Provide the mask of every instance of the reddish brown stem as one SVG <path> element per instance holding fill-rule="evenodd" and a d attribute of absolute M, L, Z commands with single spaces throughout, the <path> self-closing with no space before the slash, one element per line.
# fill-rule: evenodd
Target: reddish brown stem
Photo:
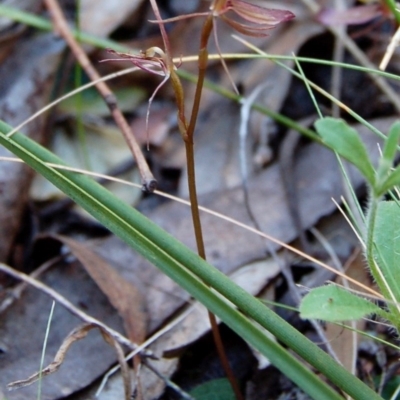
<path fill-rule="evenodd" d="M 197 249 L 199 256 L 206 260 L 205 248 L 203 239 L 201 222 L 199 213 L 199 209 L 195 177 L 194 148 L 192 138 L 188 138 L 185 140 L 186 158 L 187 164 L 188 182 L 189 196 L 190 198 L 192 219 L 196 241 Z"/>
<path fill-rule="evenodd" d="M 142 178 L 143 190 L 151 192 L 156 189 L 157 183 L 151 172 L 144 156 L 129 125 L 124 116 L 118 107 L 116 98 L 105 82 L 98 82 L 96 85 L 97 90 L 103 98 L 109 109 L 116 123 L 120 129 L 136 161 Z M 87 55 L 73 36 L 57 0 L 44 0 L 53 20 L 54 28 L 64 39 L 67 43 L 75 57 L 91 80 L 94 81 L 100 79 L 100 75 L 94 67 Z"/>
<path fill-rule="evenodd" d="M 196 239 L 198 253 L 202 258 L 206 259 L 204 243 L 198 204 L 196 185 L 193 137 L 200 107 L 202 92 L 208 60 L 208 54 L 207 47 L 209 38 L 213 28 L 213 15 L 209 14 L 203 26 L 201 37 L 198 64 L 198 75 L 195 94 L 190 121 L 184 137 L 185 142 L 187 165 L 189 193 L 192 213 L 192 217 Z M 230 366 L 224 347 L 215 315 L 210 312 L 208 314 L 216 347 L 221 363 L 234 392 L 237 400 L 244 400 L 236 379 Z"/>
<path fill-rule="evenodd" d="M 159 25 L 165 48 L 166 57 L 166 61 L 170 74 L 171 83 L 175 93 L 178 111 L 178 118 L 179 128 L 185 143 L 187 165 L 189 194 L 191 206 L 191 211 L 197 247 L 199 256 L 206 259 L 198 202 L 196 186 L 193 136 L 198 116 L 200 105 L 202 92 L 208 60 L 208 55 L 207 46 L 213 27 L 213 17 L 212 12 L 208 14 L 202 30 L 201 35 L 198 66 L 199 70 L 198 77 L 190 121 L 188 125 L 185 117 L 184 98 L 183 89 L 179 78 L 176 73 L 169 42 L 168 37 L 159 12 L 156 0 L 150 0 L 154 12 Z M 228 361 L 219 330 L 215 315 L 209 312 L 209 318 L 219 358 L 238 400 L 244 400 L 241 393 Z"/>
<path fill-rule="evenodd" d="M 168 68 L 170 71 L 174 69 L 174 67 L 171 48 L 167 33 L 165 27 L 163 23 L 161 23 L 162 19 L 158 7 L 156 0 L 150 0 L 151 5 L 157 21 L 158 21 L 159 28 L 160 30 L 164 45 L 164 50 L 167 57 L 167 64 Z"/>

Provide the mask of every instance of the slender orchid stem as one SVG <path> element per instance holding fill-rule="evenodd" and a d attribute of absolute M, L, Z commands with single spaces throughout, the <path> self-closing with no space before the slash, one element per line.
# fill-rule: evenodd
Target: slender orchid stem
<path fill-rule="evenodd" d="M 196 88 L 190 121 L 184 137 L 186 152 L 189 194 L 191 203 L 192 217 L 198 250 L 198 254 L 204 259 L 206 258 L 202 229 L 197 196 L 195 169 L 194 148 L 194 142 L 193 138 L 199 111 L 206 70 L 208 61 L 208 52 L 207 48 L 209 39 L 213 29 L 213 16 L 211 12 L 207 17 L 202 30 L 200 44 L 198 63 L 198 74 Z M 237 400 L 243 399 L 239 386 L 228 361 L 216 319 L 215 315 L 209 312 L 209 318 L 212 330 L 214 340 L 219 357 L 225 372 L 235 394 Z"/>
<path fill-rule="evenodd" d="M 159 27 L 163 41 L 164 45 L 164 50 L 166 54 L 167 58 L 167 63 L 169 70 L 174 69 L 174 65 L 172 59 L 172 53 L 170 44 L 166 30 L 164 24 L 160 23 L 159 22 Z M 161 14 L 160 14 L 156 0 L 150 0 L 151 5 L 157 21 L 162 21 Z"/>
<path fill-rule="evenodd" d="M 188 176 L 188 186 L 191 205 L 191 212 L 198 254 L 201 258 L 206 259 L 206 255 L 204 243 L 197 195 L 195 169 L 194 146 L 194 142 L 193 137 L 199 112 L 202 92 L 208 60 L 208 54 L 207 47 L 209 39 L 213 29 L 213 14 L 211 11 L 207 16 L 201 34 L 198 67 L 198 76 L 190 120 L 188 125 L 185 115 L 184 92 L 174 64 L 169 41 L 156 1 L 157 0 L 150 0 L 154 12 L 157 20 L 163 40 L 165 48 L 165 63 L 169 71 L 171 83 L 175 93 L 178 112 L 178 123 L 181 134 L 185 144 Z M 214 340 L 221 363 L 235 393 L 237 400 L 244 399 L 229 364 L 220 334 L 215 315 L 209 312 L 209 318 L 213 334 Z"/>

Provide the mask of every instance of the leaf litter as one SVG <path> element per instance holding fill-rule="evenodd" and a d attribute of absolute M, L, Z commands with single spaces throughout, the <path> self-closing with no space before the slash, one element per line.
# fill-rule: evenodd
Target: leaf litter
<path fill-rule="evenodd" d="M 139 344 L 190 302 L 190 298 L 172 282 L 114 237 L 78 242 L 82 235 L 58 237 L 71 251 L 74 258 L 43 273 L 41 278 L 77 305 L 107 324 L 125 332 L 130 339 Z M 221 212 L 250 225 L 250 220 L 243 206 L 243 194 L 240 182 L 238 151 L 238 106 L 208 91 L 204 96 L 196 143 L 200 204 Z M 63 42 L 42 34 L 35 37 L 22 37 L 14 46 L 19 50 L 10 53 L 0 67 L 4 69 L 9 87 L 0 97 L 1 118 L 14 126 L 49 101 L 51 79 L 64 46 Z M 46 309 L 49 303 L 44 295 L 27 287 L 21 297 L 3 312 L 0 324 L 0 336 L 3 353 L 0 368 L 0 392 L 13 380 L 26 378 L 38 369 Z M 279 276 L 279 267 L 272 261 L 265 261 L 266 251 L 264 242 L 239 228 L 204 213 L 202 217 L 205 230 L 206 247 L 209 261 L 231 276 L 238 275 L 248 290 L 255 295 Z M 338 199 L 342 193 L 342 182 L 333 156 L 315 143 L 297 149 L 295 154 L 294 171 L 298 192 L 298 206 L 305 229 L 314 226 L 321 218 L 335 211 L 330 197 Z M 117 359 L 115 353 L 106 347 L 101 335 L 91 337 L 71 346 L 56 374 L 44 380 L 44 399 L 72 395 L 98 379 Z M 278 165 L 274 162 L 256 175 L 253 171 L 248 180 L 251 206 L 263 231 L 287 243 L 296 239 L 298 233 L 291 219 Z M 271 82 L 259 101 L 273 111 L 287 109 L 288 98 L 302 109 L 302 100 L 289 73 L 268 60 L 229 62 L 229 70 L 234 80 L 243 86 L 245 95 L 266 79 Z M 4 210 L 0 215 L 7 219 L 2 223 L 0 260 L 17 260 L 14 239 L 21 227 L 22 215 L 29 199 L 27 193 L 31 180 L 30 173 L 16 164 L 2 162 L 0 172 L 3 178 L 0 205 Z M 289 3 L 297 17 L 289 24 L 278 28 L 266 39 L 256 39 L 255 43 L 269 53 L 284 55 L 299 52 L 309 39 L 322 33 L 324 28 L 314 20 L 305 5 Z M 178 366 L 178 358 L 163 359 L 164 351 L 176 352 L 204 334 L 207 328 L 204 310 L 198 305 L 191 305 L 195 311 L 151 347 L 160 360 L 149 361 L 166 376 L 171 376 Z M 82 9 L 82 21 L 90 17 L 84 28 L 104 37 L 118 30 L 122 23 L 130 27 L 126 15 L 137 21 L 143 2 L 122 2 L 117 14 L 107 13 L 106 4 L 86 0 Z M 149 217 L 185 243 L 194 248 L 189 208 L 173 203 L 151 205 L 149 198 L 139 204 Z M 58 306 L 48 346 L 46 362 L 50 362 L 70 331 L 79 332 L 80 321 Z M 170 32 L 176 54 L 193 54 L 198 49 L 181 33 L 188 29 L 197 30 L 198 22 L 194 20 L 177 23 Z M 179 150 L 163 151 L 169 141 L 178 148 L 183 145 L 165 136 L 168 126 L 163 128 L 161 139 L 154 144 L 160 153 L 153 159 L 160 167 L 160 177 L 169 172 L 161 166 L 179 167 L 183 164 L 167 158 L 179 156 Z M 166 383 L 143 366 L 140 380 L 147 399 L 160 397 Z M 218 28 L 220 46 L 223 52 L 237 52 L 246 50 L 243 45 L 227 35 L 221 23 Z M 252 112 L 249 153 L 258 145 L 264 121 Z M 42 118 L 27 127 L 27 133 L 39 141 L 49 141 L 43 132 L 46 120 Z M 355 125 L 366 141 L 369 151 L 377 156 L 376 139 L 361 126 Z M 218 62 L 213 62 L 210 72 L 216 80 L 228 88 L 228 82 Z M 7 394 L 8 399 L 31 398 L 36 389 L 27 387 Z M 385 132 L 394 119 L 380 117 L 370 122 Z M 178 184 L 180 195 L 187 195 L 183 168 Z M 144 85 L 133 77 L 126 79 L 123 85 Z M 362 188 L 362 178 L 354 174 L 354 186 Z M 24 73 L 17 74 L 10 65 L 19 65 Z M 168 100 L 168 88 L 163 88 L 160 96 Z M 144 23 L 137 23 L 138 31 L 145 32 Z M 276 139 L 272 136 L 270 145 L 273 153 Z M 141 39 L 135 38 L 132 42 L 137 49 Z M 186 90 L 189 95 L 193 88 L 187 83 Z M 174 135 L 174 124 L 170 125 L 170 136 Z M 24 270 L 25 266 L 21 263 L 13 265 Z M 27 326 L 31 327 L 29 338 L 25 331 Z M 164 10 L 171 13 L 172 5 Z M 320 168 L 322 158 L 325 168 Z M 9 283 L 4 277 L 0 282 Z M 53 54 L 50 62 L 47 54 Z"/>

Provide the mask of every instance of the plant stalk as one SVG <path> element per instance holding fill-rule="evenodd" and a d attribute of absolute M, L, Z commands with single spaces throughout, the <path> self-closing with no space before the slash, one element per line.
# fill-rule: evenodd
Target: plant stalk
<path fill-rule="evenodd" d="M 191 208 L 191 212 L 198 255 L 205 260 L 206 256 L 201 224 L 196 186 L 194 148 L 194 133 L 200 106 L 202 92 L 208 60 L 207 44 L 213 28 L 213 14 L 208 14 L 201 33 L 198 67 L 198 75 L 193 105 L 189 124 L 187 124 L 185 113 L 184 94 L 182 85 L 174 64 L 172 54 L 170 43 L 158 7 L 156 0 L 150 0 L 157 21 L 159 21 L 160 32 L 164 43 L 165 56 L 165 60 L 170 76 L 171 83 L 174 91 L 178 112 L 178 123 L 179 129 L 185 144 L 188 178 L 188 185 Z M 234 392 L 237 400 L 243 400 L 242 394 L 231 369 L 223 345 L 215 315 L 209 311 L 208 314 L 216 347 L 221 363 Z"/>
<path fill-rule="evenodd" d="M 189 124 L 183 138 L 185 143 L 187 167 L 189 196 L 190 198 L 192 219 L 193 223 L 198 253 L 201 258 L 206 259 L 206 255 L 198 203 L 198 199 L 196 185 L 194 147 L 194 132 L 199 112 L 201 99 L 208 59 L 208 52 L 207 47 L 209 38 L 213 28 L 213 17 L 210 13 L 207 17 L 202 30 L 200 44 L 198 63 L 198 72 L 195 95 Z M 234 392 L 237 400 L 244 400 L 237 381 L 231 368 L 224 348 L 217 321 L 214 314 L 208 311 L 209 318 L 215 344 L 221 363 Z"/>

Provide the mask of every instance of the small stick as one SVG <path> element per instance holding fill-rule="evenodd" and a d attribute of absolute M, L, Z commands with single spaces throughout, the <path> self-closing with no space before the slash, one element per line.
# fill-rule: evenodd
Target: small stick
<path fill-rule="evenodd" d="M 17 300 L 21 297 L 24 291 L 28 286 L 28 282 L 23 281 L 14 287 L 10 291 L 4 300 L 0 304 L 0 314 L 2 313 L 9 307 Z M 34 279 L 38 279 L 40 275 L 46 271 L 58 262 L 62 260 L 65 256 L 61 255 L 51 259 L 44 263 L 32 272 L 29 276 Z"/>
<path fill-rule="evenodd" d="M 343 80 L 342 68 L 337 65 L 333 65 L 332 67 L 331 88 L 331 92 L 334 97 L 339 100 L 341 99 L 341 91 Z M 346 32 L 346 28 L 344 24 L 343 26 L 337 26 L 337 34 L 335 38 L 334 44 L 333 55 L 333 60 L 339 62 L 343 61 L 345 52 L 345 47 L 343 41 L 339 39 L 343 33 Z M 335 10 L 342 11 L 346 9 L 346 2 L 343 0 L 335 0 Z M 333 102 L 332 105 L 332 116 L 336 118 L 340 118 L 340 109 L 338 105 Z"/>
<path fill-rule="evenodd" d="M 2 263 L 0 263 L 0 271 L 1 271 L 34 287 L 52 298 L 73 314 L 85 322 L 91 324 L 101 327 L 103 329 L 118 342 L 134 350 L 140 347 L 118 332 L 107 326 L 107 325 L 79 309 L 67 299 L 56 291 L 43 283 Z"/>
<path fill-rule="evenodd" d="M 181 399 L 188 400 L 194 400 L 196 399 L 182 389 L 176 384 L 166 376 L 161 373 L 146 360 L 144 358 L 143 363 L 143 364 L 159 378 L 164 381 L 165 384 L 173 390 L 179 395 Z"/>
<path fill-rule="evenodd" d="M 386 68 L 395 51 L 396 47 L 399 45 L 400 41 L 400 27 L 399 27 L 396 32 L 394 36 L 392 38 L 389 44 L 382 60 L 379 66 L 379 69 L 384 71 Z"/>
<path fill-rule="evenodd" d="M 149 192 L 153 192 L 156 188 L 157 182 L 151 172 L 143 154 L 136 140 L 132 131 L 117 104 L 117 99 L 105 82 L 97 82 L 96 87 L 109 109 L 116 123 L 120 129 L 137 163 L 142 179 L 142 190 Z M 101 77 L 82 48 L 73 36 L 57 0 L 44 0 L 53 20 L 54 28 L 64 39 L 67 43 L 75 57 L 90 79 L 94 81 Z"/>
<path fill-rule="evenodd" d="M 149 346 L 163 335 L 171 330 L 186 318 L 193 310 L 195 306 L 193 303 L 190 307 L 185 310 L 179 315 L 165 326 L 156 332 L 144 342 L 135 350 L 134 350 L 124 357 L 127 362 L 131 359 L 143 349 Z M 116 372 L 120 369 L 121 365 L 116 365 L 107 372 L 104 376 L 100 385 L 95 394 L 95 398 L 99 397 L 100 394 L 104 388 L 109 378 Z M 154 354 L 151 358 L 158 359 Z M 150 351 L 147 353 L 150 354 Z"/>

